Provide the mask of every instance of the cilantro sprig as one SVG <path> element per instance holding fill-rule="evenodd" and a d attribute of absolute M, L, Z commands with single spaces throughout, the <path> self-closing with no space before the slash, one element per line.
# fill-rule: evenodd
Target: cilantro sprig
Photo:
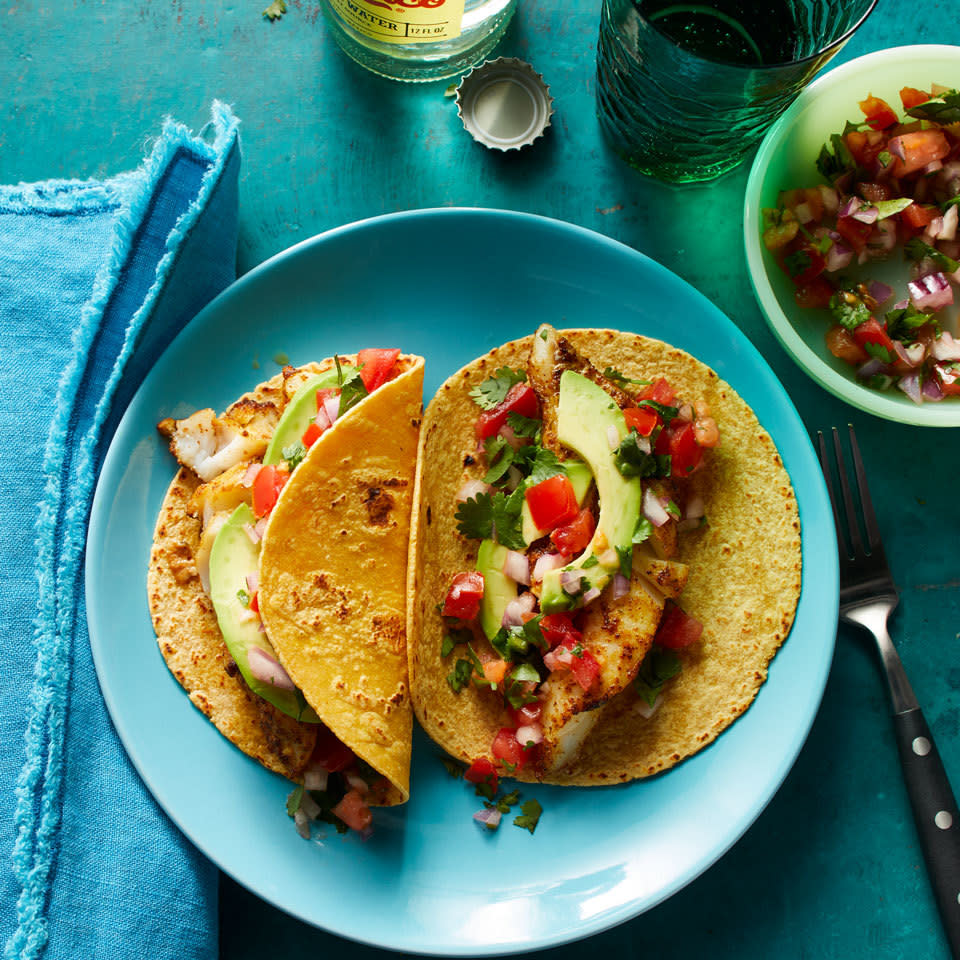
<path fill-rule="evenodd" d="M 504 400 L 511 387 L 519 383 L 526 382 L 526 371 L 518 370 L 505 366 L 497 370 L 492 376 L 473 388 L 469 393 L 472 399 L 485 410 L 493 409 Z"/>
<path fill-rule="evenodd" d="M 960 269 L 960 262 L 949 257 L 936 248 L 926 243 L 918 237 L 913 237 L 904 246 L 904 254 L 914 261 L 929 259 L 941 270 L 946 273 L 953 273 Z"/>
<path fill-rule="evenodd" d="M 635 430 L 631 430 L 619 445 L 614 454 L 615 464 L 619 472 L 626 477 L 638 476 L 642 478 L 669 476 L 671 469 L 671 455 L 658 455 L 641 448 L 639 435 Z"/>
<path fill-rule="evenodd" d="M 368 392 L 362 378 L 360 368 L 353 369 L 349 374 L 343 370 L 339 359 L 336 355 L 334 359 L 338 377 L 338 385 L 340 389 L 340 399 L 338 416 L 341 416 L 367 396 Z"/>
<path fill-rule="evenodd" d="M 626 376 L 621 372 L 611 366 L 604 368 L 603 374 L 604 378 L 618 383 L 624 385 L 639 385 L 643 386 L 650 385 L 651 381 L 647 380 L 630 378 Z"/>
<path fill-rule="evenodd" d="M 459 532 L 465 537 L 471 539 L 493 539 L 510 549 L 522 550 L 526 545 L 522 536 L 521 513 L 524 493 L 522 485 L 509 495 L 499 490 L 493 494 L 481 492 L 475 497 L 460 503 L 455 514 Z"/>
<path fill-rule="evenodd" d="M 960 121 L 960 92 L 956 89 L 951 89 L 923 103 L 910 108 L 905 112 L 910 116 L 916 119 L 925 120 L 946 125 Z"/>
<path fill-rule="evenodd" d="M 672 650 L 664 648 L 654 644 L 644 658 L 635 681 L 635 688 L 640 698 L 652 707 L 655 703 L 666 682 L 681 672 L 682 664 L 676 653 Z"/>

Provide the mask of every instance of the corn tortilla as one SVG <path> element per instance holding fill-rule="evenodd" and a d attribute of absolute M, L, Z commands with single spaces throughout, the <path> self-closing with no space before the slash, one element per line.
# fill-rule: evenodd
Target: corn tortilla
<path fill-rule="evenodd" d="M 406 562 L 422 401 L 423 361 L 418 359 L 392 380 L 375 390 L 318 440 L 293 475 L 273 511 L 262 544 L 259 590 L 260 613 L 281 663 L 323 721 L 340 740 L 391 782 L 393 789 L 387 802 L 404 802 L 408 797 L 413 714 L 407 680 L 405 613 Z"/>
<path fill-rule="evenodd" d="M 688 481 L 704 498 L 708 525 L 681 536 L 678 559 L 690 565 L 690 576 L 680 605 L 705 625 L 700 643 L 680 652 L 683 671 L 667 684 L 659 707 L 650 719 L 642 718 L 633 686 L 610 702 L 572 765 L 544 779 L 556 784 L 595 785 L 622 782 L 662 772 L 706 746 L 748 708 L 766 678 L 769 663 L 790 631 L 802 583 L 800 524 L 794 492 L 775 445 L 744 400 L 710 368 L 683 351 L 645 337 L 608 330 L 560 331 L 600 371 L 612 366 L 630 378 L 666 377 L 682 397 L 707 400 L 721 433 L 721 444 L 705 458 L 706 465 Z M 443 623 L 438 610 L 454 574 L 474 568 L 478 544 L 459 535 L 455 519 L 456 495 L 466 480 L 482 477 L 485 469 L 476 447 L 474 424 L 480 411 L 468 392 L 500 367 L 526 368 L 532 336 L 500 346 L 457 372 L 444 383 L 425 412 L 421 433 L 408 569 L 408 650 L 411 691 L 417 719 L 431 737 L 451 755 L 465 762 L 489 756 L 492 739 L 507 720 L 499 697 L 469 685 L 456 695 L 446 681 L 456 656 L 440 659 Z M 538 779 L 528 767 L 515 776 L 522 781 Z"/>

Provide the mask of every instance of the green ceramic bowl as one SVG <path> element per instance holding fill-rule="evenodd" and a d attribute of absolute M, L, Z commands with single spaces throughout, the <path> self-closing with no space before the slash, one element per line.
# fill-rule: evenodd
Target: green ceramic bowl
<path fill-rule="evenodd" d="M 796 362 L 824 388 L 861 410 L 898 422 L 928 426 L 960 426 L 960 397 L 917 405 L 896 388 L 881 392 L 858 384 L 853 367 L 830 355 L 823 338 L 830 322 L 826 311 L 800 309 L 795 303 L 792 283 L 762 244 L 762 208 L 776 206 L 778 191 L 823 183 L 814 162 L 829 134 L 843 130 L 845 121 L 863 120 L 857 103 L 871 93 L 900 108 L 899 90 L 906 85 L 928 90 L 932 82 L 960 87 L 960 47 L 943 45 L 914 45 L 878 51 L 841 65 L 814 81 L 767 133 L 754 160 L 746 190 L 744 220 L 746 254 L 751 281 L 760 306 L 774 334 Z M 870 277 L 892 284 L 898 295 L 905 292 L 907 269 L 899 249 L 891 261 L 872 266 Z"/>

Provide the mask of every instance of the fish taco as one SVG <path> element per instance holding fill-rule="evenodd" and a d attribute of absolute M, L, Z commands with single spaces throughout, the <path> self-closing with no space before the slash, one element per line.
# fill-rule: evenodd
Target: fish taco
<path fill-rule="evenodd" d="M 505 344 L 461 369 L 444 383 L 425 412 L 421 433 L 408 574 L 408 656 L 413 709 L 426 732 L 451 755 L 469 764 L 467 779 L 495 784 L 498 776 L 560 784 L 595 785 L 628 781 L 667 769 L 711 742 L 748 708 L 767 675 L 768 665 L 791 628 L 801 585 L 800 527 L 794 491 L 774 444 L 746 403 L 708 367 L 681 350 L 645 337 L 608 330 L 556 330 L 544 325 L 532 336 Z"/>
<path fill-rule="evenodd" d="M 180 466 L 163 502 L 155 531 L 148 576 L 149 605 L 159 645 L 167 665 L 193 701 L 233 744 L 269 769 L 299 784 L 287 804 L 303 833 L 307 820 L 322 818 L 362 830 L 370 825 L 370 806 L 400 804 L 408 799 L 412 717 L 407 679 L 404 614 L 405 566 L 422 395 L 423 359 L 394 350 L 364 350 L 355 355 L 286 368 L 216 415 L 211 408 L 158 424 Z"/>

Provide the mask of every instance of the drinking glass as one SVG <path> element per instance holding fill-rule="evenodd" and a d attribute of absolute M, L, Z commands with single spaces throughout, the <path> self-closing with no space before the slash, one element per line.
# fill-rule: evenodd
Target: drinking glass
<path fill-rule="evenodd" d="M 876 0 L 716 0 L 703 4 L 680 4 L 664 0 L 603 0 L 598 48 L 597 107 L 601 128 L 612 147 L 637 171 L 673 183 L 711 180 L 736 167 L 821 67 L 845 44 L 875 6 Z"/>

